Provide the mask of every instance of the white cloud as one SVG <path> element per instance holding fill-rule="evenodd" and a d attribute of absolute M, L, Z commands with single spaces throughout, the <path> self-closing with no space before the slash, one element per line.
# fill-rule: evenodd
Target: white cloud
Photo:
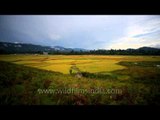
<path fill-rule="evenodd" d="M 137 48 L 145 46 L 155 46 L 160 43 L 160 41 L 159 43 L 160 39 L 158 40 L 151 41 L 148 39 L 143 39 L 128 37 L 123 37 L 125 38 L 121 38 L 113 42 L 112 43 L 109 47 L 106 48 L 109 49 L 122 49 L 133 48 Z"/>
<path fill-rule="evenodd" d="M 142 18 L 140 19 L 139 19 L 135 17 L 134 19 L 130 19 L 130 23 L 129 21 L 128 26 L 126 29 L 125 34 L 124 36 L 119 38 L 119 39 L 113 41 L 107 48 L 108 49 L 122 49 L 133 48 L 137 48 L 145 46 L 157 46 L 155 45 L 160 44 L 160 17 L 158 16 L 155 17 L 151 16 L 148 17 L 144 16 L 139 18 Z"/>
<path fill-rule="evenodd" d="M 137 48 L 141 46 L 139 42 L 136 38 L 124 37 L 122 38 L 121 38 L 113 42 L 112 43 L 108 48 L 109 49 L 122 49 L 133 48 Z"/>
<path fill-rule="evenodd" d="M 49 39 L 53 40 L 57 40 L 61 39 L 61 36 L 58 34 L 56 34 L 52 33 L 54 34 L 51 33 L 49 34 L 48 35 Z"/>

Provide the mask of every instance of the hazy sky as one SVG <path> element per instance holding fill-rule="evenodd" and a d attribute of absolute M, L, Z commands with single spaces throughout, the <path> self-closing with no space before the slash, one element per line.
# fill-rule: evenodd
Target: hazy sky
<path fill-rule="evenodd" d="M 160 16 L 146 15 L 148 16 L 140 15 L 83 15 L 0 15 L 0 41 L 13 42 L 29 43 L 41 45 L 54 46 L 59 46 L 75 48 L 96 49 L 119 49 L 134 48 L 138 48 L 143 46 L 160 47 Z"/>

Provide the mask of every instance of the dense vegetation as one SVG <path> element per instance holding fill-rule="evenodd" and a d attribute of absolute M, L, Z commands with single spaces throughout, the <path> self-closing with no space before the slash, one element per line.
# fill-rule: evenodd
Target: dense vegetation
<path fill-rule="evenodd" d="M 97 50 L 81 51 L 75 51 L 73 50 L 68 52 L 62 51 L 53 51 L 49 52 L 49 54 L 53 54 L 58 55 L 58 54 L 65 55 L 160 55 L 160 49 L 153 48 L 147 47 L 141 47 L 143 48 L 135 49 L 130 49 L 124 50 L 120 49 L 118 50 L 114 49 L 116 50 L 113 49 L 109 50 L 101 49 Z"/>
<path fill-rule="evenodd" d="M 133 105 L 138 104 L 147 105 L 149 104 L 160 105 L 160 74 L 160 70 L 159 66 L 160 62 L 156 61 L 152 62 L 153 61 L 137 62 L 120 62 L 119 64 L 128 67 L 123 70 L 118 70 L 114 71 L 109 74 L 94 73 L 82 72 L 82 77 L 78 78 L 73 75 L 66 75 L 61 73 L 50 71 L 42 70 L 34 68 L 1 61 L 0 64 L 0 104 L 8 104 L 15 105 L 19 104 L 34 105 L 46 105 L 44 104 L 51 105 L 49 104 L 58 105 L 83 105 L 106 104 L 113 105 L 111 104 L 122 105 Z M 87 93 L 83 94 L 82 93 L 68 94 L 49 94 L 47 91 L 46 94 L 42 94 L 42 91 L 37 91 L 40 89 L 70 89 L 68 88 L 87 89 L 94 89 L 98 88 L 109 89 L 121 89 L 123 93 L 119 94 L 91 94 Z"/>

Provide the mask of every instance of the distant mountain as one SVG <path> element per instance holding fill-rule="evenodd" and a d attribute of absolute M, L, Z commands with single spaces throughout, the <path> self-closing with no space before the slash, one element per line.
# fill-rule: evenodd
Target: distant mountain
<path fill-rule="evenodd" d="M 66 48 L 59 46 L 53 46 L 55 47 L 51 47 L 54 48 L 56 50 L 62 50 L 60 51 L 66 50 Z"/>
<path fill-rule="evenodd" d="M 139 50 L 149 51 L 158 50 L 160 49 L 158 48 L 146 47 L 140 47 Z"/>
<path fill-rule="evenodd" d="M 134 49 L 130 48 L 126 50 L 112 50 L 114 49 L 108 50 L 103 49 L 95 50 L 88 50 L 80 48 L 67 48 L 60 46 L 45 46 L 29 44 L 19 43 L 15 42 L 17 43 L 0 42 L 0 54 L 11 54 L 20 53 L 25 54 L 23 53 L 41 54 L 45 53 L 54 54 L 69 54 L 67 55 L 74 54 L 88 54 L 105 55 L 160 55 L 160 49 L 156 48 L 148 47 L 143 47 L 136 49 Z"/>
<path fill-rule="evenodd" d="M 40 53 L 47 52 L 52 53 L 59 52 L 63 52 L 67 53 L 73 51 L 78 52 L 83 51 L 87 51 L 87 50 L 79 48 L 66 48 L 59 46 L 47 46 L 35 45 L 31 44 L 17 43 L 18 42 L 14 43 L 4 42 L 0 42 L 0 53 Z"/>
<path fill-rule="evenodd" d="M 88 50 L 80 48 L 73 48 L 74 51 L 85 51 L 83 52 L 87 51 L 88 51 Z"/>
<path fill-rule="evenodd" d="M 160 55 L 160 49 L 158 48 L 146 47 L 142 47 L 140 48 L 136 50 L 134 50 L 138 53 L 144 54 L 147 55 Z"/>

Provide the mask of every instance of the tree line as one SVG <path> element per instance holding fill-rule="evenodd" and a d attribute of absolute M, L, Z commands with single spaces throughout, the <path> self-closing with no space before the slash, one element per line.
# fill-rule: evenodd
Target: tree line
<path fill-rule="evenodd" d="M 145 49 L 141 48 L 143 49 L 134 49 L 120 50 L 122 49 L 116 50 L 113 49 L 109 50 L 98 50 L 82 51 L 75 51 L 73 50 L 69 52 L 61 51 L 55 51 L 49 52 L 49 54 L 53 54 L 57 55 L 60 54 L 64 55 L 62 54 L 67 55 L 160 55 L 160 49 L 150 48 L 143 48 Z"/>

